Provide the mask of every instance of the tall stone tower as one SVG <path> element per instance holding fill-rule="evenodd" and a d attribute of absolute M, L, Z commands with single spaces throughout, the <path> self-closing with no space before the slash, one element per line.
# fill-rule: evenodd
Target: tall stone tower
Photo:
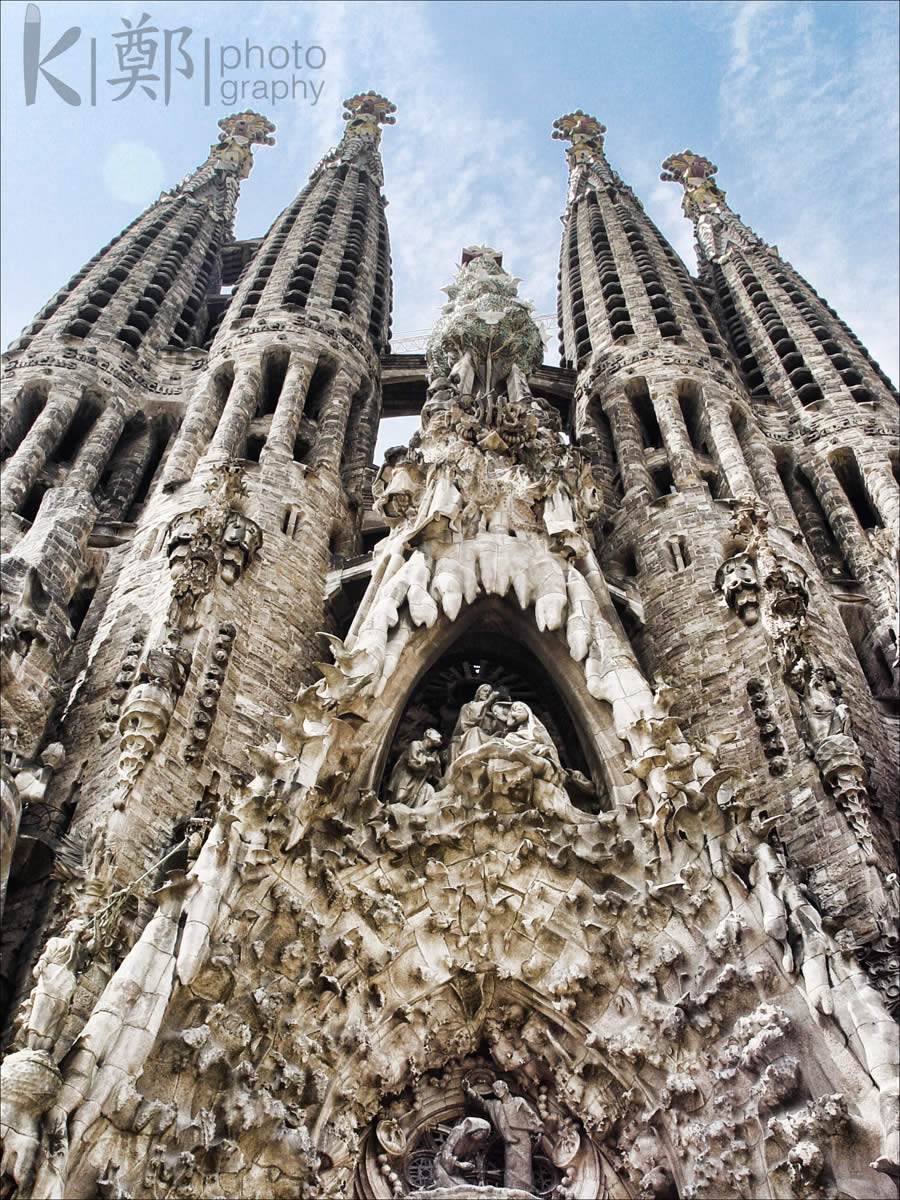
<path fill-rule="evenodd" d="M 431 1197 L 435 1200 L 694 1200 L 760 1196 L 889 1200 L 900 1170 L 897 1058 L 897 521 L 896 393 L 848 329 L 799 275 L 730 211 L 709 161 L 686 151 L 665 161 L 698 233 L 700 276 L 693 278 L 604 156 L 603 126 L 579 110 L 556 121 L 554 135 L 571 142 L 559 290 L 561 367 L 545 367 L 540 333 L 498 250 L 468 246 L 424 356 L 390 354 L 390 258 L 379 144 L 395 106 L 371 91 L 345 102 L 346 132 L 263 239 L 233 240 L 236 189 L 274 128 L 255 112 L 227 118 L 206 162 L 98 255 L 38 316 L 6 356 L 3 436 L 3 974 L 6 987 L 0 1185 L 4 1197 Z M 419 432 L 372 465 L 380 418 L 418 414 Z"/>

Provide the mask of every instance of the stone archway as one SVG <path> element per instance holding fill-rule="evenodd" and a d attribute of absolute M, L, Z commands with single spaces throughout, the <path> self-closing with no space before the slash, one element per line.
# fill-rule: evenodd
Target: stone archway
<path fill-rule="evenodd" d="M 590 696 L 580 665 L 570 657 L 564 641 L 557 633 L 539 632 L 532 621 L 507 600 L 485 596 L 462 611 L 453 623 L 443 617 L 431 628 L 418 629 L 407 643 L 401 658 L 378 701 L 370 709 L 364 731 L 365 745 L 350 783 L 375 790 L 392 761 L 392 747 L 410 704 L 441 660 L 494 662 L 504 674 L 512 666 L 528 689 L 544 688 L 545 709 L 551 716 L 550 726 L 557 725 L 571 740 L 570 748 L 559 747 L 564 758 L 568 750 L 573 765 L 585 771 L 603 791 L 627 785 L 624 769 L 624 745 L 614 732 L 609 705 Z M 514 665 L 516 649 L 521 649 L 522 661 Z"/>

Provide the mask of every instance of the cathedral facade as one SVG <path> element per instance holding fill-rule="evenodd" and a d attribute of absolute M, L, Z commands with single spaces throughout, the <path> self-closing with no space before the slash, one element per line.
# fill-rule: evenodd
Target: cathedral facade
<path fill-rule="evenodd" d="M 764 1197 L 890 1200 L 900 1174 L 897 951 L 898 393 L 838 314 L 730 208 L 710 160 L 685 150 L 662 164 L 697 232 L 699 275 L 689 272 L 605 157 L 603 126 L 579 110 L 555 122 L 570 169 L 559 270 L 560 367 L 544 366 L 541 334 L 498 250 L 466 247 L 424 356 L 390 353 L 391 269 L 379 142 L 395 106 L 371 91 L 345 101 L 346 132 L 263 238 L 234 240 L 237 191 L 275 127 L 253 111 L 227 117 L 206 161 L 102 249 L 40 312 L 4 356 L 2 445 L 3 1031 L 0 1195 L 7 1200 L 338 1197 L 515 1200 L 719 1200 Z M 419 431 L 372 466 L 380 419 L 418 415 Z"/>

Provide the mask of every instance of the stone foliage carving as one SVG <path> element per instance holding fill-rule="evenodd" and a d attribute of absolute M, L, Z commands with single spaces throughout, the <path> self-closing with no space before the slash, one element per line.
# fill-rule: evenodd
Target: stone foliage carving
<path fill-rule="evenodd" d="M 263 541 L 259 525 L 240 511 L 238 506 L 246 495 L 241 466 L 236 463 L 227 463 L 214 469 L 213 479 L 205 486 L 211 498 L 208 505 L 177 515 L 170 524 L 166 538 L 166 551 L 173 580 L 172 597 L 168 616 L 169 626 L 187 631 L 194 629 L 198 621 L 197 608 L 211 590 L 218 571 L 226 583 L 234 584 L 250 563 Z"/>
<path fill-rule="evenodd" d="M 181 646 L 180 630 L 171 631 L 165 643 L 150 650 L 140 665 L 136 682 L 126 696 L 118 725 L 120 737 L 119 744 L 118 777 L 123 790 L 127 792 L 134 784 L 155 750 L 165 737 L 174 708 L 186 682 L 192 661 L 192 652 Z"/>

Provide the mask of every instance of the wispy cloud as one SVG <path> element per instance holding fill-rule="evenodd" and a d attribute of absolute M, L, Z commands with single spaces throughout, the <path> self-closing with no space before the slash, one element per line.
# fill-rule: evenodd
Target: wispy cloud
<path fill-rule="evenodd" d="M 720 125 L 730 149 L 728 174 L 719 174 L 732 202 L 761 236 L 779 244 L 782 253 L 837 309 L 894 379 L 898 377 L 897 234 L 897 118 L 896 7 L 888 4 L 833 5 L 750 2 L 703 6 L 719 24 L 730 53 L 719 90 Z M 777 229 L 760 219 L 775 192 L 784 197 Z M 836 7 L 852 13 L 852 26 L 830 23 Z"/>

